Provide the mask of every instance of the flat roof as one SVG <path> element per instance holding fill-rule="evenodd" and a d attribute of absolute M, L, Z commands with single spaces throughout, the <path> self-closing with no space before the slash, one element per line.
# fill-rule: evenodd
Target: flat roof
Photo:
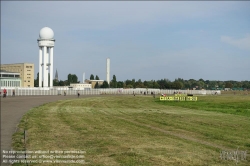
<path fill-rule="evenodd" d="M 0 64 L 3 65 L 9 65 L 22 64 L 33 64 L 34 66 L 34 63 L 31 63 L 25 62 L 23 63 L 17 63 L 5 64 Z"/>

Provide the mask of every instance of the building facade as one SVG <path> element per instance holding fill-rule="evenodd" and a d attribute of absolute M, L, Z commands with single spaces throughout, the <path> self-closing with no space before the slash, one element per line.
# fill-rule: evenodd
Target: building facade
<path fill-rule="evenodd" d="M 15 72 L 20 74 L 21 84 L 20 86 L 23 87 L 34 87 L 34 64 L 30 63 L 17 63 L 15 64 L 1 64 L 1 70 L 4 70 L 10 72 Z"/>
<path fill-rule="evenodd" d="M 99 87 L 100 86 L 103 84 L 104 80 L 86 80 L 84 81 L 88 84 L 91 84 L 91 87 L 94 88 L 95 88 L 95 86 L 98 82 Z"/>
<path fill-rule="evenodd" d="M 0 87 L 8 88 L 11 87 L 21 87 L 21 84 L 20 73 L 16 72 L 9 72 L 4 70 L 0 70 Z"/>

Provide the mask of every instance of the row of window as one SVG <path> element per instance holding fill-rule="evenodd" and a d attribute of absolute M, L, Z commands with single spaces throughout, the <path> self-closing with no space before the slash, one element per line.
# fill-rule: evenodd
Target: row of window
<path fill-rule="evenodd" d="M 1 74 L 0 77 L 15 77 L 19 78 L 19 75 L 7 74 Z"/>
<path fill-rule="evenodd" d="M 32 66 L 26 66 L 26 68 L 32 68 Z"/>
<path fill-rule="evenodd" d="M 11 68 L 1 68 L 1 70 L 5 70 L 15 72 L 19 72 L 23 70 L 21 69 L 17 68 L 19 69 Z"/>
<path fill-rule="evenodd" d="M 21 85 L 20 81 L 5 81 L 1 80 L 0 85 L 0 86 L 11 87 L 20 87 Z"/>

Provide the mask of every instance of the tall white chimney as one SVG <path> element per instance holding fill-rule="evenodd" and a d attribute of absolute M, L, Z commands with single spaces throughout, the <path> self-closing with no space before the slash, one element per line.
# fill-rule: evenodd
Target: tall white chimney
<path fill-rule="evenodd" d="M 106 75 L 107 73 L 107 78 L 106 78 L 109 85 L 110 83 L 110 60 L 111 59 L 107 58 L 107 69 L 106 67 L 107 71 Z"/>
<path fill-rule="evenodd" d="M 83 74 L 83 83 L 85 83 L 85 71 Z"/>

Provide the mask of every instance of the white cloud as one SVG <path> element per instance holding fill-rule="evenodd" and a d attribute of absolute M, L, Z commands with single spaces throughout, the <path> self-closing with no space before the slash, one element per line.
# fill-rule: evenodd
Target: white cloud
<path fill-rule="evenodd" d="M 235 39 L 229 36 L 221 36 L 221 41 L 231 45 L 237 47 L 241 49 L 248 50 L 250 50 L 250 34 L 245 34 L 247 35 L 243 38 L 237 39 Z"/>

